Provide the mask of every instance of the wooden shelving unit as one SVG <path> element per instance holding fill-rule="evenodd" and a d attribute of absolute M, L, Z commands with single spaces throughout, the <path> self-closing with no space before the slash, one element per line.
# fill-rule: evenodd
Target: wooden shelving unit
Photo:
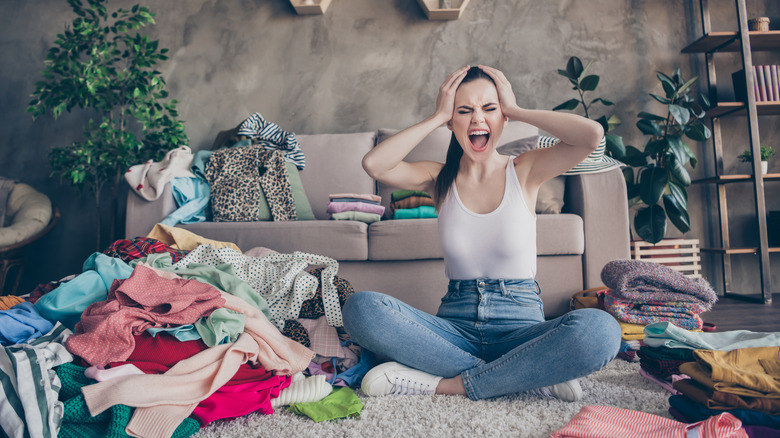
<path fill-rule="evenodd" d="M 291 3 L 295 10 L 298 15 L 321 15 L 325 13 L 331 2 L 331 0 L 290 0 Z"/>
<path fill-rule="evenodd" d="M 429 20 L 456 20 L 460 18 L 467 5 L 470 0 L 450 0 L 450 8 L 442 8 L 440 0 L 417 0 L 420 6 Z"/>
<path fill-rule="evenodd" d="M 761 175 L 759 145 L 758 116 L 780 116 L 780 102 L 756 102 L 752 75 L 744 75 L 747 94 L 746 102 L 720 102 L 717 93 L 714 54 L 727 52 L 740 53 L 744 72 L 752 71 L 752 51 L 780 51 L 780 31 L 749 31 L 745 0 L 735 0 L 739 31 L 735 32 L 712 32 L 708 0 L 699 0 L 703 36 L 682 49 L 682 53 L 698 53 L 705 54 L 710 101 L 717 105 L 708 111 L 712 127 L 712 138 L 715 167 L 713 176 L 693 181 L 702 184 L 713 184 L 717 187 L 720 246 L 715 248 L 701 248 L 702 252 L 716 253 L 721 256 L 723 270 L 724 294 L 730 297 L 754 301 L 756 296 L 734 293 L 731 269 L 731 257 L 746 254 L 759 255 L 760 296 L 757 301 L 770 305 L 772 301 L 772 292 L 769 253 L 780 253 L 780 248 L 769 248 L 768 243 L 766 203 L 764 182 L 780 180 L 780 174 Z M 752 183 L 755 199 L 756 226 L 758 234 L 758 247 L 742 247 L 731 244 L 729 230 L 726 185 L 735 183 Z M 745 175 L 725 174 L 723 166 L 723 148 L 721 119 L 731 116 L 748 117 L 748 142 L 754 158 L 752 163 L 753 173 Z"/>

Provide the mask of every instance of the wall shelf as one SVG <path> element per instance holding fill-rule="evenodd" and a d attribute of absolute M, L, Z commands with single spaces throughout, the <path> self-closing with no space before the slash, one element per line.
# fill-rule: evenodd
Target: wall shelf
<path fill-rule="evenodd" d="M 291 3 L 295 10 L 298 15 L 321 15 L 325 13 L 331 2 L 331 0 L 290 0 Z"/>
<path fill-rule="evenodd" d="M 708 33 L 682 49 L 682 53 L 702 53 L 725 52 L 740 52 L 741 48 L 739 34 L 739 32 L 710 32 Z M 748 31 L 751 44 L 751 50 L 756 51 L 769 51 L 776 50 L 780 42 L 780 31 Z"/>
<path fill-rule="evenodd" d="M 722 117 L 727 116 L 747 108 L 746 104 L 742 102 L 719 102 L 716 106 L 707 111 L 707 115 L 711 117 Z M 780 115 L 780 102 L 772 101 L 760 101 L 755 104 L 758 115 Z"/>
<path fill-rule="evenodd" d="M 759 116 L 780 116 L 780 101 L 760 102 L 756 100 L 753 75 L 742 75 L 740 86 L 744 85 L 746 97 L 744 102 L 720 102 L 717 95 L 717 71 L 714 60 L 716 53 L 731 52 L 740 54 L 742 70 L 747 72 L 753 69 L 752 51 L 780 51 L 780 31 L 749 31 L 745 0 L 736 0 L 737 32 L 712 32 L 708 0 L 698 0 L 701 14 L 702 36 L 682 49 L 682 53 L 700 53 L 705 55 L 709 100 L 717 105 L 707 111 L 712 125 L 712 141 L 715 166 L 713 176 L 700 179 L 694 182 L 714 184 L 717 190 L 718 221 L 720 241 L 715 243 L 713 248 L 701 248 L 703 252 L 720 254 L 722 263 L 724 292 L 726 296 L 743 299 L 747 296 L 733 293 L 732 271 L 732 255 L 753 254 L 758 256 L 760 291 L 760 301 L 771 305 L 772 299 L 769 253 L 780 253 L 780 248 L 774 247 L 770 248 L 768 240 L 765 182 L 780 180 L 780 174 L 755 175 L 751 174 L 725 175 L 723 164 L 724 149 L 722 120 L 729 116 L 746 116 L 748 124 L 747 143 L 753 154 L 753 169 L 759 168 Z M 729 216 L 726 185 L 738 182 L 751 182 L 753 187 L 755 214 L 755 229 L 758 239 L 758 246 L 732 245 L 729 230 Z"/>
<path fill-rule="evenodd" d="M 451 0 L 451 8 L 440 8 L 440 0 L 417 0 L 420 6 L 429 20 L 455 20 L 459 19 L 468 4 L 469 0 Z"/>

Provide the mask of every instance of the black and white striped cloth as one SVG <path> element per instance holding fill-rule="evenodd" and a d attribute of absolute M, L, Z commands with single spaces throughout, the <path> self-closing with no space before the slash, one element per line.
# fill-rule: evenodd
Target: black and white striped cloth
<path fill-rule="evenodd" d="M 0 348 L 0 432 L 11 438 L 24 437 L 57 437 L 64 412 L 63 402 L 57 401 L 61 383 L 53 368 L 61 364 L 73 361 L 73 357 L 64 346 L 65 340 L 73 333 L 58 321 L 52 330 L 46 334 L 28 343 Z"/>
<path fill-rule="evenodd" d="M 301 170 L 305 167 L 305 158 L 299 143 L 294 134 L 283 130 L 276 124 L 265 120 L 260 113 L 254 113 L 239 125 L 237 135 L 247 137 L 251 139 L 253 144 L 258 144 L 269 150 L 280 150 L 284 155 L 285 161 L 293 163 Z"/>

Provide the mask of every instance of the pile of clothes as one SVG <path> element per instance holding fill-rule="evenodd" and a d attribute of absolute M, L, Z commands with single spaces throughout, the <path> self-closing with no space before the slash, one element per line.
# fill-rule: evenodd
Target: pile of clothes
<path fill-rule="evenodd" d="M 0 379 L 10 384 L 0 387 L 0 429 L 4 436 L 109 436 L 187 437 L 213 421 L 238 417 L 253 412 L 270 414 L 283 405 L 316 421 L 358 415 L 363 406 L 350 387 L 356 385 L 377 360 L 351 343 L 341 326 L 341 307 L 353 290 L 347 281 L 335 276 L 339 263 L 327 257 L 303 253 L 283 254 L 261 247 L 243 253 L 232 243 L 209 240 L 186 230 L 159 225 L 148 236 L 117 241 L 102 253 L 95 253 L 85 261 L 83 273 L 45 284 L 23 298 L 2 299 L 0 313 Z"/>
<path fill-rule="evenodd" d="M 329 194 L 329 201 L 326 212 L 331 215 L 331 219 L 338 220 L 352 220 L 364 222 L 369 224 L 380 220 L 385 211 L 385 207 L 381 205 L 381 197 L 373 194 L 341 193 Z"/>
<path fill-rule="evenodd" d="M 124 176 L 131 189 L 144 199 L 151 201 L 159 198 L 169 182 L 177 209 L 160 222 L 170 226 L 207 221 L 310 220 L 314 218 L 302 187 L 298 172 L 305 168 L 305 158 L 294 133 L 285 131 L 275 124 L 266 120 L 258 113 L 254 113 L 234 129 L 220 133 L 212 150 L 202 150 L 194 154 L 188 146 L 182 146 L 168 152 L 160 162 L 149 161 L 129 167 Z"/>
<path fill-rule="evenodd" d="M 390 207 L 393 219 L 435 218 L 438 217 L 434 202 L 429 193 L 422 191 L 402 190 L 398 190 L 391 193 L 391 202 Z"/>
<path fill-rule="evenodd" d="M 780 332 L 756 332 L 741 330 L 708 333 L 685 330 L 669 322 L 648 325 L 645 330 L 646 335 L 639 353 L 642 370 L 652 375 L 659 383 L 673 394 L 669 399 L 670 413 L 681 421 L 699 421 L 724 412 L 728 412 L 741 420 L 750 436 L 778 436 L 780 427 Z M 764 428 L 774 431 L 774 435 L 767 434 Z M 751 430 L 758 432 L 752 435 Z"/>

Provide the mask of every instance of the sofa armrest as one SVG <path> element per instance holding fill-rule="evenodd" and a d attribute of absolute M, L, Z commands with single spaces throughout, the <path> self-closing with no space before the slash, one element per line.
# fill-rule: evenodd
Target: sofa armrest
<path fill-rule="evenodd" d="M 568 176 L 565 194 L 565 211 L 582 216 L 584 228 L 583 278 L 583 288 L 586 289 L 603 285 L 600 277 L 601 271 L 607 262 L 618 259 L 630 259 L 630 234 L 626 184 L 621 169 L 614 169 L 606 172 Z"/>
<path fill-rule="evenodd" d="M 145 236 L 151 231 L 155 224 L 161 221 L 176 209 L 176 204 L 172 194 L 171 184 L 167 182 L 161 195 L 158 199 L 151 201 L 147 201 L 132 191 L 128 193 L 127 200 L 125 227 L 125 238 L 131 238 L 141 236 Z"/>

